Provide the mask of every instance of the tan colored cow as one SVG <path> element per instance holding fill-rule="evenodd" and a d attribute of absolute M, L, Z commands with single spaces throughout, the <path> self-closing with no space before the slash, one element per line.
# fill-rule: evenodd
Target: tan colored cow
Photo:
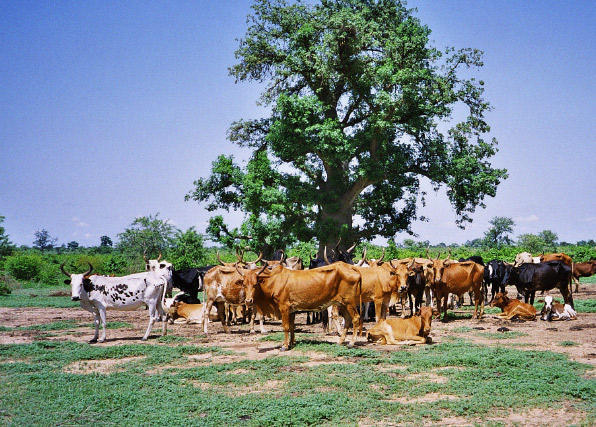
<path fill-rule="evenodd" d="M 400 344 L 404 341 L 412 341 L 415 343 L 426 343 L 429 339 L 429 335 L 431 330 L 432 316 L 432 308 L 424 306 L 421 309 L 419 314 L 407 319 L 394 318 L 382 319 L 372 328 L 367 332 L 367 340 L 380 344 Z"/>
<path fill-rule="evenodd" d="M 495 316 L 500 318 L 510 320 L 515 317 L 526 320 L 536 320 L 536 310 L 534 306 L 515 299 L 510 299 L 506 294 L 498 292 L 489 306 L 494 307 L 499 307 L 503 311 Z"/>
<path fill-rule="evenodd" d="M 482 317 L 484 310 L 484 298 L 483 285 L 484 267 L 472 261 L 456 262 L 448 260 L 433 260 L 434 277 L 433 288 L 437 301 L 437 308 L 440 313 L 442 301 L 443 321 L 446 321 L 447 301 L 450 293 L 460 297 L 471 290 L 474 294 L 474 298 L 475 308 L 473 318 L 477 318 Z M 477 312 L 480 305 L 480 313 Z"/>
<path fill-rule="evenodd" d="M 204 304 L 188 304 L 180 301 L 176 301 L 168 308 L 167 312 L 168 316 L 172 323 L 201 324 L 203 323 L 204 309 Z"/>
<path fill-rule="evenodd" d="M 347 329 L 353 323 L 353 335 L 349 346 L 353 346 L 356 339 L 361 320 L 357 310 L 359 306 L 361 295 L 361 276 L 359 272 L 354 266 L 341 262 L 337 262 L 330 265 L 308 270 L 291 270 L 278 266 L 270 270 L 266 264 L 261 270 L 238 271 L 243 274 L 246 290 L 246 304 L 254 304 L 264 315 L 273 314 L 282 320 L 285 338 L 281 350 L 285 351 L 295 344 L 294 325 L 296 311 L 319 311 L 331 305 L 337 305 L 341 314 L 347 322 L 339 341 L 340 345 L 345 341 Z"/>

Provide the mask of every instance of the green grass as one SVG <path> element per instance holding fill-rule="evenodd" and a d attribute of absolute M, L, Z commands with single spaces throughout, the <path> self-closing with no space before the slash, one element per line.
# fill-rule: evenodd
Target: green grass
<path fill-rule="evenodd" d="M 507 331 L 503 332 L 480 332 L 475 335 L 491 339 L 508 339 L 515 338 L 523 336 L 528 336 L 528 334 L 523 332 L 517 331 Z"/>
<path fill-rule="evenodd" d="M 0 326 L 0 331 L 34 330 L 39 331 L 50 331 L 65 330 L 83 327 L 95 328 L 92 323 L 80 324 L 73 320 L 63 320 L 42 324 L 33 325 L 18 327 L 10 327 Z M 107 322 L 106 329 L 132 328 L 134 326 L 130 323 L 119 321 L 114 321 L 112 322 Z"/>
<path fill-rule="evenodd" d="M 580 345 L 579 343 L 572 341 L 563 341 L 559 343 L 560 346 L 565 347 L 576 346 Z"/>
<path fill-rule="evenodd" d="M 58 289 L 49 287 L 47 288 L 23 288 L 14 290 L 10 295 L 4 296 L 0 296 L 0 307 L 10 307 L 14 308 L 25 307 L 40 307 L 61 308 L 80 307 L 80 303 L 71 301 L 69 296 L 52 297 L 48 295 Z"/>
<path fill-rule="evenodd" d="M 553 408 L 561 405 L 583 411 L 592 419 L 596 412 L 596 382 L 582 377 L 589 366 L 570 361 L 565 355 L 542 351 L 533 351 L 478 345 L 459 339 L 452 342 L 386 352 L 365 348 L 352 349 L 318 341 L 299 340 L 295 350 L 286 355 L 218 364 L 209 358 L 227 353 L 218 347 L 179 345 L 134 344 L 104 347 L 68 342 L 40 342 L 0 346 L 0 387 L 11 392 L 2 394 L 3 423 L 18 424 L 167 424 L 237 425 L 353 424 L 365 419 L 373 423 L 439 423 L 442 417 L 460 416 L 486 424 L 488 414 L 506 415 L 509 410 L 534 407 Z M 120 365 L 117 371 L 102 373 L 66 373 L 63 368 L 73 362 L 107 359 L 120 359 L 131 356 L 144 356 Z M 431 392 L 455 396 L 456 400 L 442 400 L 409 404 L 387 399 L 417 397 Z M 328 363 L 307 366 L 304 351 L 316 351 L 332 356 Z M 205 364 L 187 364 L 187 356 L 205 354 Z M 171 363 L 175 366 L 164 370 L 154 368 Z M 435 383 L 428 375 L 446 380 Z"/>

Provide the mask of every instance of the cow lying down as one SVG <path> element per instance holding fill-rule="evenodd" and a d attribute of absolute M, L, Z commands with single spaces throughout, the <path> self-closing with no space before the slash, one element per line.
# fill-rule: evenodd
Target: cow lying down
<path fill-rule="evenodd" d="M 189 304 L 182 301 L 175 301 L 167 310 L 167 315 L 171 323 L 200 324 L 202 324 L 204 315 L 205 308 L 205 304 Z M 210 314 L 208 321 L 215 321 L 219 319 L 216 314 L 212 315 Z"/>
<path fill-rule="evenodd" d="M 503 311 L 495 316 L 499 318 L 509 320 L 516 318 L 526 320 L 536 320 L 536 310 L 534 306 L 515 299 L 511 299 L 505 294 L 500 292 L 496 293 L 491 303 L 491 307 L 499 307 Z"/>
<path fill-rule="evenodd" d="M 547 296 L 543 299 L 545 304 L 541 312 L 541 320 L 553 321 L 564 320 L 574 320 L 577 318 L 577 314 L 575 310 L 568 304 L 564 305 L 556 301 L 554 301 L 552 296 Z"/>
<path fill-rule="evenodd" d="M 399 344 L 407 344 L 426 343 L 432 341 L 429 335 L 431 329 L 432 315 L 432 308 L 424 306 L 420 310 L 420 312 L 408 319 L 394 318 L 381 319 L 378 323 L 367 332 L 367 339 L 378 344 L 388 344 L 392 345 Z"/>

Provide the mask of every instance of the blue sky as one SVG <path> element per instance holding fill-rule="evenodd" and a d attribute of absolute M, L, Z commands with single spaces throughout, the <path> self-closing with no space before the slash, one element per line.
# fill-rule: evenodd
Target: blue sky
<path fill-rule="evenodd" d="M 135 217 L 157 212 L 182 229 L 194 226 L 203 231 L 210 214 L 194 202 L 184 202 L 184 195 L 193 188 L 192 181 L 209 173 L 211 162 L 221 153 L 231 153 L 243 160 L 248 154 L 226 140 L 226 132 L 231 121 L 267 114 L 256 102 L 260 89 L 256 84 L 235 84 L 226 69 L 235 63 L 236 39 L 244 35 L 250 1 L 146 2 L 61 2 L 19 1 L 0 4 L 0 215 L 6 216 L 5 226 L 14 243 L 31 244 L 35 230 L 45 228 L 62 243 L 75 240 L 84 245 L 98 244 L 101 234 L 115 238 Z M 476 75 L 486 81 L 486 96 L 494 108 L 487 117 L 500 149 L 492 164 L 509 169 L 510 176 L 464 230 L 455 227 L 455 217 L 443 191 L 429 195 L 427 206 L 419 211 L 431 220 L 413 225 L 420 238 L 434 242 L 460 242 L 481 236 L 493 216 L 511 216 L 516 222 L 515 234 L 552 229 L 564 240 L 596 239 L 595 105 L 596 7 L 594 2 L 453 1 L 408 3 L 431 29 L 435 46 L 475 47 L 485 51 L 485 67 Z M 241 214 L 229 214 L 229 221 L 238 224 Z"/>

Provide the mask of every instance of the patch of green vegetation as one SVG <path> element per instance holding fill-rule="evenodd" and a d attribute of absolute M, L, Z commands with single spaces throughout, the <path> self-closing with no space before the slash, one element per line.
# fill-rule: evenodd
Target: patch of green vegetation
<path fill-rule="evenodd" d="M 563 347 L 568 347 L 581 345 L 579 343 L 572 341 L 566 340 L 559 343 L 559 345 Z"/>
<path fill-rule="evenodd" d="M 466 326 L 461 326 L 453 329 L 452 328 L 452 332 L 457 333 L 463 333 L 472 332 L 474 329 L 470 327 Z"/>
<path fill-rule="evenodd" d="M 504 332 L 480 332 L 476 334 L 476 335 L 491 339 L 508 339 L 515 338 L 523 336 L 528 336 L 528 334 L 520 331 L 506 331 Z"/>
<path fill-rule="evenodd" d="M 3 395 L 3 412 L 14 424 L 71 424 L 104 423 L 183 424 L 247 424 L 254 425 L 355 423 L 365 419 L 373 423 L 393 422 L 405 424 L 438 422 L 442 417 L 459 416 L 482 421 L 486 413 L 507 414 L 510 409 L 540 407 L 574 400 L 593 420 L 596 383 L 582 377 L 588 366 L 573 362 L 561 354 L 476 345 L 460 339 L 450 342 L 391 352 L 346 347 L 317 341 L 298 341 L 296 351 L 318 351 L 342 358 L 319 364 L 307 364 L 308 358 L 292 353 L 260 359 L 218 364 L 206 359 L 204 364 L 185 366 L 186 357 L 195 354 L 225 354 L 220 348 L 183 345 L 169 346 L 145 344 L 99 347 L 69 342 L 41 342 L 0 346 L 0 386 L 12 392 Z M 77 360 L 118 359 L 130 356 L 147 356 L 118 366 L 118 371 L 110 373 L 71 374 L 61 371 L 64 366 Z M 431 392 L 456 396 L 458 399 L 402 404 L 395 399 L 417 397 Z M 152 365 L 170 363 L 175 367 L 166 370 L 147 373 Z M 372 368 L 366 362 L 378 363 L 380 369 Z M 155 410 L 155 396 L 159 396 L 159 410 Z"/>
<path fill-rule="evenodd" d="M 190 338 L 173 335 L 168 335 L 164 336 L 160 336 L 157 340 L 158 342 L 163 343 L 171 343 L 186 342 L 190 340 Z"/>
<path fill-rule="evenodd" d="M 576 299 L 575 301 L 574 299 L 574 306 L 575 310 L 579 313 L 596 313 L 596 299 L 588 299 L 580 300 Z"/>
<path fill-rule="evenodd" d="M 57 297 L 49 296 L 50 293 L 55 292 L 55 289 L 49 288 L 24 288 L 14 290 L 10 295 L 0 296 L 0 307 L 9 307 L 13 308 L 26 307 L 39 307 L 62 308 L 80 307 L 80 302 L 71 301 L 70 296 L 59 296 Z"/>
<path fill-rule="evenodd" d="M 0 331 L 10 331 L 27 330 L 48 331 L 65 330 L 85 327 L 94 328 L 94 324 L 79 324 L 74 320 L 63 320 L 42 324 L 33 325 L 18 327 L 8 327 L 0 326 Z M 111 322 L 107 322 L 106 328 L 109 329 L 130 328 L 134 326 L 130 323 L 119 321 L 115 321 Z"/>

